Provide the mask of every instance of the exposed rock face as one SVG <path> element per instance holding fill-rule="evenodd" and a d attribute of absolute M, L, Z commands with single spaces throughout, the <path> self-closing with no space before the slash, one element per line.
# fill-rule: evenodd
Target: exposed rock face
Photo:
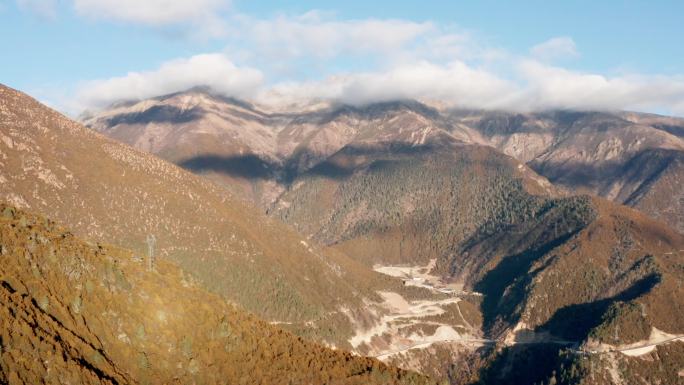
<path fill-rule="evenodd" d="M 130 251 L 106 245 L 85 243 L 49 220 L 0 203 L 0 382 L 10 384 L 140 384 L 148 383 L 181 384 L 195 383 L 208 384 L 288 384 L 295 383 L 374 384 L 433 384 L 423 376 L 387 366 L 379 361 L 329 349 L 302 339 L 256 318 L 195 285 L 173 264 L 162 260 L 155 264 L 152 271 Z"/>
<path fill-rule="evenodd" d="M 216 96 L 204 89 L 185 92 L 119 106 L 85 119 L 87 125 L 116 139 L 153 153 L 228 186 L 262 207 L 267 207 L 275 201 L 295 175 L 311 168 L 347 146 L 384 142 L 420 145 L 437 137 L 446 137 L 463 143 L 490 145 L 521 161 L 555 184 L 573 191 L 592 193 L 639 209 L 668 223 L 680 232 L 684 230 L 684 181 L 682 163 L 684 151 L 684 120 L 647 114 L 625 113 L 557 111 L 529 114 L 480 111 L 438 110 L 416 102 L 381 103 L 364 107 L 330 106 L 304 111 L 270 113 L 245 103 Z"/>

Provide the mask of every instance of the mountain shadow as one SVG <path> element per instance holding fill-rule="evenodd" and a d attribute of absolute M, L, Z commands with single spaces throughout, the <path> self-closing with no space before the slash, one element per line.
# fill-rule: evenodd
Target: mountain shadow
<path fill-rule="evenodd" d="M 601 324 L 603 316 L 606 312 L 612 303 L 619 301 L 625 302 L 633 300 L 652 290 L 661 280 L 661 276 L 656 273 L 652 273 L 636 281 L 627 289 L 614 296 L 587 303 L 576 304 L 566 306 L 557 310 L 549 320 L 538 329 L 548 331 L 553 335 L 576 341 L 581 341 L 587 338 L 591 330 Z"/>
<path fill-rule="evenodd" d="M 500 352 L 492 352 L 491 361 L 480 370 L 478 380 L 468 385 L 502 384 L 547 384 L 548 379 L 555 376 L 555 369 L 559 367 L 564 358 L 561 352 L 566 348 L 556 344 L 537 344 L 533 345 L 516 345 L 505 347 Z"/>
<path fill-rule="evenodd" d="M 663 124 L 653 124 L 653 127 L 679 137 L 684 137 L 684 126 L 673 125 Z"/>
<path fill-rule="evenodd" d="M 521 384 L 548 384 L 555 383 L 562 377 L 567 377 L 567 373 L 563 373 L 563 369 L 568 369 L 576 358 L 576 354 L 566 346 L 555 343 L 541 344 L 522 344 L 504 347 L 499 351 L 492 352 L 489 363 L 480 370 L 479 379 L 469 385 L 476 385 L 500 383 Z M 549 331 L 556 336 L 577 341 L 584 341 L 589 335 L 590 331 L 601 323 L 604 315 L 612 303 L 616 301 L 630 301 L 650 291 L 660 280 L 660 276 L 656 274 L 651 274 L 633 283 L 629 288 L 614 296 L 588 303 L 567 306 L 557 310 L 550 320 L 538 329 Z"/>
<path fill-rule="evenodd" d="M 232 156 L 212 155 L 201 155 L 185 159 L 177 163 L 177 165 L 194 173 L 213 172 L 250 180 L 273 180 L 289 185 L 299 178 L 306 176 L 319 176 L 327 178 L 340 180 L 349 177 L 358 169 L 357 158 L 381 158 L 395 155 L 398 156 L 426 154 L 444 149 L 446 145 L 438 144 L 426 144 L 414 146 L 408 143 L 391 142 L 368 146 L 346 146 L 334 154 L 326 157 L 319 162 L 314 161 L 312 166 L 304 166 L 308 159 L 319 159 L 320 155 L 306 149 L 298 151 L 281 163 L 265 159 L 255 154 L 236 155 Z M 377 170 L 390 164 L 392 160 L 382 159 L 372 162 L 372 167 Z"/>
<path fill-rule="evenodd" d="M 262 180 L 275 179 L 276 173 L 280 166 L 273 162 L 267 161 L 253 154 L 248 155 L 234 156 L 204 155 L 191 158 L 179 162 L 179 166 L 195 173 L 214 172 L 225 174 L 230 176 L 253 180 Z"/>
<path fill-rule="evenodd" d="M 684 155 L 681 151 L 665 149 L 646 149 L 623 161 L 605 161 L 600 164 L 574 163 L 559 163 L 549 162 L 545 163 L 535 160 L 527 163 L 535 172 L 546 177 L 553 183 L 571 186 L 577 188 L 596 189 L 600 190 L 611 186 L 608 182 L 620 179 L 624 182 L 641 186 L 649 186 L 669 167 L 678 161 L 684 161 Z"/>
<path fill-rule="evenodd" d="M 202 117 L 203 112 L 201 108 L 181 109 L 177 107 L 165 105 L 151 107 L 143 112 L 120 114 L 110 118 L 107 121 L 107 126 L 112 127 L 121 124 L 138 124 L 161 123 L 171 123 L 175 124 L 192 122 Z"/>
<path fill-rule="evenodd" d="M 498 317 L 502 316 L 504 320 L 512 324 L 517 322 L 519 315 L 515 310 L 516 305 L 524 299 L 526 286 L 530 283 L 535 274 L 528 272 L 534 263 L 553 249 L 564 243 L 574 235 L 577 231 L 574 231 L 547 242 L 532 250 L 527 250 L 521 253 L 505 257 L 491 270 L 486 273 L 482 279 L 475 284 L 474 290 L 484 295 L 481 307 L 483 318 L 483 330 L 489 330 L 493 328 Z"/>

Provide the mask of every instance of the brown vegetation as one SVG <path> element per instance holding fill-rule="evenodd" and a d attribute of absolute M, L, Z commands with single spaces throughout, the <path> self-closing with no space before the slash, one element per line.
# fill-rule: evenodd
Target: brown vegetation
<path fill-rule="evenodd" d="M 311 383 L 320 384 L 427 384 L 431 382 L 422 376 L 387 366 L 379 361 L 325 348 L 277 328 L 226 303 L 222 299 L 191 284 L 179 269 L 165 261 L 160 261 L 153 273 L 129 251 L 106 245 L 85 243 L 52 221 L 0 204 L 0 382 L 14 384 L 62 383 L 145 384 L 159 383 L 174 384 L 190 383 L 273 384 Z"/>

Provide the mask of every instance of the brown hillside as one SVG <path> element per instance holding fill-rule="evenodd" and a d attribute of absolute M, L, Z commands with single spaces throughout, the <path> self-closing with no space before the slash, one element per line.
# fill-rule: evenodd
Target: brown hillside
<path fill-rule="evenodd" d="M 188 281 L 188 277 L 172 264 L 162 260 L 150 272 L 145 262 L 138 260 L 133 252 L 107 245 L 85 243 L 49 220 L 0 203 L 0 383 L 16 384 L 67 383 L 110 384 L 193 384 L 290 384 L 294 383 L 331 384 L 431 384 L 425 377 L 386 366 L 378 361 L 328 349 L 290 334 L 235 308 Z"/>

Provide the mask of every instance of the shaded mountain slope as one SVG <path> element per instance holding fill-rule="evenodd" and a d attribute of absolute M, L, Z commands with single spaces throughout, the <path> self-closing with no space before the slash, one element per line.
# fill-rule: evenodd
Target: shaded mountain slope
<path fill-rule="evenodd" d="M 684 120 L 648 114 L 558 111 L 533 114 L 516 114 L 501 112 L 457 111 L 451 113 L 452 118 L 459 123 L 469 125 L 482 134 L 488 143 L 507 154 L 527 163 L 530 167 L 553 183 L 572 190 L 596 194 L 611 200 L 631 206 L 668 223 L 680 232 L 684 231 L 684 180 L 682 164 L 684 157 Z"/>
<path fill-rule="evenodd" d="M 483 293 L 482 309 L 485 328 L 491 336 L 497 336 L 504 341 L 500 348 L 492 352 L 480 373 L 481 383 L 606 384 L 681 384 L 681 365 L 684 352 L 684 324 L 680 315 L 684 310 L 683 290 L 684 236 L 634 210 L 595 198 L 576 197 L 551 203 L 558 209 L 542 209 L 533 220 L 516 222 L 506 233 L 473 236 L 462 248 L 463 258 L 451 266 L 458 275 L 462 267 L 479 260 L 478 268 L 469 272 L 468 279 L 475 290 Z"/>
<path fill-rule="evenodd" d="M 0 383 L 16 384 L 67 383 L 100 384 L 193 384 L 289 384 L 293 383 L 364 384 L 428 384 L 433 382 L 419 375 L 389 367 L 378 361 L 328 349 L 279 329 L 240 310 L 189 281 L 189 277 L 171 263 L 160 259 L 151 271 L 133 252 L 108 245 L 85 243 L 51 220 L 0 204 L 0 359 Z"/>
<path fill-rule="evenodd" d="M 682 291 L 682 262 L 684 258 L 684 237 L 634 211 L 597 200 L 580 197 L 562 201 L 564 209 L 555 214 L 551 211 L 540 213 L 535 221 L 517 223 L 511 231 L 502 235 L 480 237 L 475 241 L 469 241 L 463 249 L 472 259 L 488 261 L 482 272 L 469 277 L 477 290 L 485 294 L 483 305 L 485 323 L 494 331 L 515 325 L 517 330 L 526 329 L 546 331 L 560 339 L 575 341 L 583 341 L 590 337 L 616 344 L 632 343 L 648 337 L 652 327 L 674 334 L 684 333 L 684 324 L 678 314 L 684 310 L 684 302 L 679 298 Z M 619 307 L 623 304 L 639 303 L 640 322 L 625 318 L 623 324 L 616 327 L 622 332 L 616 341 L 611 333 L 603 334 L 599 326 L 608 320 L 601 315 L 612 314 L 611 322 L 630 313 Z"/>
<path fill-rule="evenodd" d="M 107 240 L 142 253 L 148 253 L 147 237 L 157 239 L 152 250 L 161 259 L 170 259 L 195 276 L 208 288 L 271 320 L 292 322 L 292 327 L 299 327 L 335 343 L 346 340 L 342 336 L 351 332 L 348 318 L 337 311 L 341 308 L 364 311 L 363 298 L 376 298 L 376 289 L 393 283 L 344 256 L 303 241 L 300 236 L 277 221 L 268 219 L 215 185 L 161 160 L 104 137 L 47 108 L 25 95 L 5 87 L 0 87 L 0 197 L 17 206 L 43 213 L 71 226 L 77 234 L 96 240 Z"/>
<path fill-rule="evenodd" d="M 681 268 L 684 237 L 663 224 L 630 209 L 586 196 L 555 195 L 545 182 L 516 161 L 487 147 L 445 142 L 434 142 L 421 146 L 376 145 L 364 148 L 348 147 L 298 178 L 272 209 L 271 213 L 322 243 L 333 246 L 363 262 L 423 263 L 436 258 L 434 270 L 484 294 L 485 326 L 494 336 L 515 326 L 528 301 L 535 312 L 524 319 L 525 324 L 534 328 L 550 321 L 556 311 L 567 306 L 598 301 L 628 301 L 643 296 L 653 299 L 653 327 L 670 332 L 684 330 L 675 314 L 684 308 L 675 295 L 681 291 Z M 584 337 L 574 327 L 566 334 L 559 325 L 559 336 L 576 341 Z M 543 296 L 544 306 L 534 305 L 534 296 Z M 592 311 L 589 318 L 600 322 L 600 312 Z M 540 275 L 557 281 L 542 281 Z"/>
<path fill-rule="evenodd" d="M 426 263 L 431 259 L 445 260 L 451 258 L 454 248 L 483 226 L 490 231 L 502 230 L 514 217 L 529 215 L 535 203 L 529 192 L 540 194 L 553 194 L 554 190 L 550 184 L 513 159 L 484 146 L 465 145 L 448 138 L 434 138 L 419 146 L 391 143 L 379 143 L 347 147 L 294 180 L 291 187 L 270 210 L 271 214 L 296 227 L 303 233 L 325 244 L 333 245 L 360 260 L 368 263 L 379 262 L 403 262 Z"/>

